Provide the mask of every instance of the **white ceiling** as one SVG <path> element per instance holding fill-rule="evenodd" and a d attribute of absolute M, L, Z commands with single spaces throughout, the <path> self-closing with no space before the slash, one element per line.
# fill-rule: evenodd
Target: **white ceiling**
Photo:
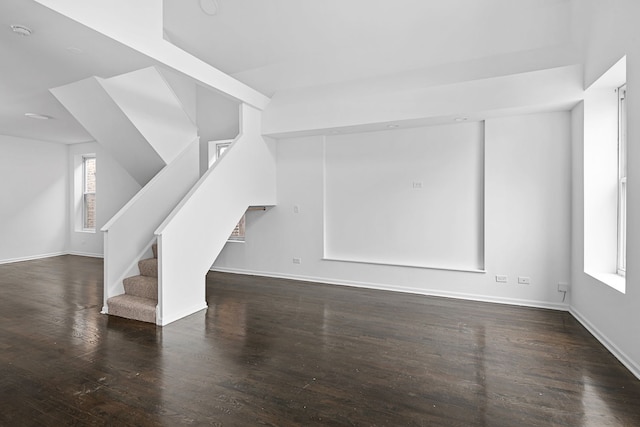
<path fill-rule="evenodd" d="M 269 96 L 284 90 L 394 76 L 434 76 L 435 80 L 479 78 L 506 72 L 557 66 L 574 60 L 578 49 L 572 37 L 572 0 L 163 0 L 166 39 Z M 95 75 L 107 77 L 152 65 L 153 61 L 49 10 L 30 0 L 1 0 L 0 5 L 0 100 L 0 134 L 68 143 L 82 142 L 92 139 L 53 97 L 48 89 Z M 31 37 L 18 36 L 11 31 L 10 24 L 26 25 L 34 31 Z M 218 3 L 218 13 L 214 16 L 205 15 L 200 7 L 200 1 Z M 54 120 L 40 121 L 24 118 L 26 111 L 52 116 Z M 68 47 L 80 48 L 81 54 L 69 52 Z"/>
<path fill-rule="evenodd" d="M 94 140 L 50 93 L 49 89 L 93 76 L 109 77 L 150 65 L 152 61 L 30 0 L 1 0 L 0 5 L 0 56 L 2 63 L 0 74 L 0 134 L 65 143 L 84 142 Z M 27 37 L 15 34 L 9 27 L 14 24 L 25 25 L 33 31 L 32 35 Z M 23 116 L 27 111 L 50 116 L 52 120 L 33 120 Z M 80 49 L 83 53 L 72 53 L 68 48 Z"/>
<path fill-rule="evenodd" d="M 170 41 L 269 96 L 282 89 L 340 82 L 452 64 L 457 65 L 492 57 L 503 58 L 523 52 L 557 48 L 572 44 L 571 0 L 188 0 L 163 0 L 165 34 Z M 216 16 L 205 15 L 200 7 L 200 1 L 219 4 Z"/>

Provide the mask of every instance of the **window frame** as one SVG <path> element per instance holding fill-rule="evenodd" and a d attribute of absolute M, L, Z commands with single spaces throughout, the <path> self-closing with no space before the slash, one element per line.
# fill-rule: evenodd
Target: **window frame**
<path fill-rule="evenodd" d="M 234 228 L 234 229 L 226 241 L 231 242 L 245 242 L 246 235 L 245 232 L 246 217 L 246 213 L 244 213 Z M 233 141 L 227 141 L 223 142 L 215 143 L 216 161 L 221 158 L 225 151 L 229 148 Z"/>
<path fill-rule="evenodd" d="M 628 145 L 627 136 L 627 112 L 626 89 L 626 83 L 617 88 L 618 96 L 618 183 L 617 206 L 618 211 L 617 216 L 617 241 L 618 245 L 617 249 L 616 270 L 617 274 L 624 277 L 626 274 L 626 245 L 627 223 L 627 152 Z"/>
<path fill-rule="evenodd" d="M 95 181 L 93 191 L 88 191 L 88 176 L 87 163 L 89 160 L 93 160 L 95 169 L 97 169 L 97 162 L 95 153 L 82 155 L 82 231 L 91 231 L 95 232 L 96 228 L 95 220 L 96 216 L 95 207 L 96 200 Z M 93 227 L 88 226 L 88 200 L 89 196 L 93 196 L 94 204 L 94 222 Z M 95 170 L 94 172 L 94 181 L 95 179 Z"/>

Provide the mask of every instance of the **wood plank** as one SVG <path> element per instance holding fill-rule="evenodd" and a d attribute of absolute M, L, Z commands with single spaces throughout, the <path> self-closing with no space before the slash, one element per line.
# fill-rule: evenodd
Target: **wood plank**
<path fill-rule="evenodd" d="M 397 426 L 640 426 L 640 383 L 568 313 L 388 292 L 210 272 L 206 280 L 209 309 L 163 327 L 98 314 L 102 304 L 102 260 L 70 256 L 0 265 L 0 425 L 269 425 L 273 426 L 328 425 Z"/>

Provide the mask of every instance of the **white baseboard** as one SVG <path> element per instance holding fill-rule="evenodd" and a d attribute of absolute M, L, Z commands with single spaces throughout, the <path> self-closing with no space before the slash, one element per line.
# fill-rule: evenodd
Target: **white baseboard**
<path fill-rule="evenodd" d="M 594 337 L 626 367 L 636 378 L 640 379 L 640 366 L 636 363 L 614 344 L 596 327 L 589 321 L 578 311 L 575 308 L 571 307 L 569 311 L 577 321 L 581 323 Z"/>
<path fill-rule="evenodd" d="M 0 264 L 6 264 L 18 262 L 35 260 L 65 255 L 68 253 L 64 252 L 57 252 L 55 253 L 51 253 L 45 254 L 35 255 L 24 257 L 13 258 L 2 260 L 0 260 Z"/>
<path fill-rule="evenodd" d="M 212 267 L 210 271 L 216 271 L 237 274 L 241 274 L 294 280 L 334 285 L 362 288 L 388 291 L 417 294 L 420 295 L 442 297 L 501 304 L 528 307 L 548 309 L 563 311 L 569 311 L 569 305 L 564 303 L 553 303 L 542 301 L 516 299 L 496 297 L 491 297 L 483 295 L 470 294 L 428 289 L 422 289 L 407 287 L 392 286 L 367 282 L 345 281 L 333 279 L 265 272 L 259 271 L 233 269 Z"/>
<path fill-rule="evenodd" d="M 98 258 L 104 258 L 103 254 L 74 251 L 69 251 L 65 253 L 68 255 L 81 256 L 87 257 Z"/>
<path fill-rule="evenodd" d="M 61 252 L 51 253 L 45 254 L 35 255 L 24 257 L 13 258 L 2 260 L 0 260 L 0 264 L 6 264 L 19 262 L 36 260 L 66 255 L 71 255 L 88 257 L 97 258 L 103 258 L 103 254 L 89 253 L 74 251 L 63 251 Z"/>

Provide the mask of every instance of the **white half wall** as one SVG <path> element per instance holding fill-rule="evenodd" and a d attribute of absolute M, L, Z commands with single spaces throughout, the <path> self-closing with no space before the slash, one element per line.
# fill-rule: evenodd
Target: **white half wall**
<path fill-rule="evenodd" d="M 67 235 L 67 200 L 68 196 L 67 173 L 67 145 L 0 135 L 0 221 L 0 263 L 10 262 L 63 254 L 65 250 Z"/>
<path fill-rule="evenodd" d="M 98 231 L 142 188 L 108 152 L 99 144 L 95 142 L 70 145 L 68 147 L 68 165 L 69 187 L 69 216 L 68 220 L 69 232 L 67 252 L 73 254 L 99 257 L 103 257 L 103 233 Z M 76 201 L 73 196 L 75 184 L 73 178 L 76 174 L 74 168 L 75 160 L 79 155 L 96 153 L 96 232 L 91 232 L 76 230 L 75 223 Z"/>
<path fill-rule="evenodd" d="M 485 273 L 452 271 L 362 263 L 323 260 L 324 227 L 323 182 L 325 165 L 323 161 L 323 136 L 280 139 L 277 143 L 277 205 L 265 211 L 247 212 L 245 244 L 228 243 L 212 267 L 218 270 L 402 291 L 563 309 L 567 309 L 557 288 L 557 282 L 569 282 L 570 243 L 570 114 L 566 111 L 487 120 L 485 140 Z M 518 285 L 517 276 L 530 277 L 531 285 Z M 494 277 L 499 274 L 508 276 L 508 283 L 497 283 Z M 293 263 L 293 258 L 300 258 L 300 264 Z M 411 153 L 407 153 L 405 161 L 410 161 Z M 365 141 L 367 132 L 359 135 Z"/>

